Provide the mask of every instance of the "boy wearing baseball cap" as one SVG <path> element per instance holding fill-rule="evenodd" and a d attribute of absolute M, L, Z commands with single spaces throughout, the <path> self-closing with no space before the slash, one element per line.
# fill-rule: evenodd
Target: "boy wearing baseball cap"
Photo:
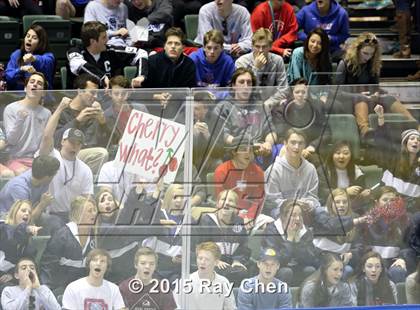
<path fill-rule="evenodd" d="M 60 163 L 59 170 L 50 183 L 50 192 L 54 199 L 50 206 L 47 208 L 48 214 L 43 214 L 41 217 L 42 226 L 52 233 L 69 221 L 69 207 L 73 199 L 80 195 L 93 195 L 93 175 L 91 170 L 88 165 L 78 158 L 78 155 L 85 142 L 85 136 L 81 130 L 74 128 L 69 128 L 64 131 L 61 141 L 61 150 L 54 149 L 54 134 L 61 114 L 68 106 L 71 100 L 68 98 L 64 97 L 54 113 L 51 116 L 45 128 L 39 152 L 39 155 L 49 155 L 58 159 Z"/>
<path fill-rule="evenodd" d="M 292 297 L 289 291 L 286 283 L 279 280 L 275 276 L 280 267 L 279 256 L 275 250 L 271 248 L 262 249 L 257 265 L 259 270 L 259 274 L 253 278 L 245 279 L 241 284 L 238 294 L 238 310 L 267 309 L 292 308 Z"/>

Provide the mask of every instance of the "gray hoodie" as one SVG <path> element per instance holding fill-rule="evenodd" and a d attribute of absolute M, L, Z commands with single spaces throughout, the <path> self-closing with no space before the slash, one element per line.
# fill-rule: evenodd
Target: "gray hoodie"
<path fill-rule="evenodd" d="M 306 203 L 307 203 L 313 207 L 319 207 L 320 205 L 317 195 L 318 191 L 318 178 L 315 166 L 303 158 L 300 167 L 296 169 L 289 164 L 285 156 L 277 156 L 274 163 L 265 171 L 265 191 L 267 201 L 275 204 L 276 206 L 271 215 L 277 218 L 282 204 L 288 199 L 297 199 Z"/>

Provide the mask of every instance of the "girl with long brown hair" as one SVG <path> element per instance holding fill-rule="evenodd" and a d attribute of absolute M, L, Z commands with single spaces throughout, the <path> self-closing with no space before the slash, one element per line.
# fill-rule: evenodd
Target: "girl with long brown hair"
<path fill-rule="evenodd" d="M 55 59 L 53 54 L 49 50 L 49 45 L 47 33 L 43 27 L 33 23 L 26 32 L 20 48 L 12 53 L 6 69 L 6 77 L 8 90 L 24 90 L 24 82 L 33 72 L 40 72 L 44 74 L 48 82 L 48 89 L 52 89 L 55 70 Z"/>
<path fill-rule="evenodd" d="M 349 284 L 342 281 L 343 270 L 344 266 L 342 261 L 339 256 L 331 253 L 323 253 L 321 256 L 321 266 L 314 274 L 307 278 L 301 286 L 299 292 L 299 303 L 301 307 L 332 307 L 336 308 L 344 306 L 352 306 L 355 304 L 351 294 L 351 288 Z"/>
<path fill-rule="evenodd" d="M 396 286 L 393 282 L 389 280 L 382 257 L 379 253 L 373 251 L 369 251 L 364 254 L 355 275 L 352 279 L 351 284 L 353 292 L 357 299 L 357 306 L 393 304 L 397 304 L 397 293 Z"/>
<path fill-rule="evenodd" d="M 331 83 L 330 76 L 324 74 L 319 76 L 315 73 L 327 73 L 332 71 L 332 66 L 329 53 L 329 49 L 330 41 L 325 31 L 321 28 L 316 28 L 308 34 L 303 47 L 296 48 L 293 52 L 289 65 L 287 75 L 289 84 L 291 84 L 295 81 L 302 78 L 308 81 L 308 85 L 323 85 Z"/>

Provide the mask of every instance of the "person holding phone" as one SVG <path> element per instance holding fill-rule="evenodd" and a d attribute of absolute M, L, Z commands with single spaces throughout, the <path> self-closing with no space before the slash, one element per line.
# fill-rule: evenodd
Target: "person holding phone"
<path fill-rule="evenodd" d="M 98 81 L 90 75 L 83 73 L 77 77 L 74 83 L 74 88 L 77 89 L 77 96 L 70 100 L 69 105 L 61 112 L 54 138 L 56 147 L 60 146 L 64 132 L 70 128 L 76 128 L 84 134 L 85 140 L 82 149 L 77 156 L 88 165 L 94 174 L 98 173 L 102 163 L 107 161 L 108 157 L 108 151 L 104 148 L 108 145 L 108 140 L 111 135 L 111 131 L 106 124 L 106 120 L 102 106 L 97 100 L 98 88 Z"/>
<path fill-rule="evenodd" d="M 1 296 L 1 304 L 4 310 L 42 309 L 49 310 L 57 310 L 61 308 L 51 290 L 45 285 L 40 285 L 40 283 L 36 269 L 36 265 L 32 258 L 22 257 L 16 265 L 14 277 L 18 280 L 18 285 L 14 286 L 9 286 L 4 289 Z"/>

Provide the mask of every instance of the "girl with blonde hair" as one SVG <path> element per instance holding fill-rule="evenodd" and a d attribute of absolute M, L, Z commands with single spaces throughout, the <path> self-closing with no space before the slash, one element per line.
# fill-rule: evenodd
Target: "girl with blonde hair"
<path fill-rule="evenodd" d="M 21 223 L 23 221 L 27 223 L 29 223 L 31 219 L 32 209 L 32 205 L 30 201 L 28 200 L 18 200 L 13 203 L 13 204 L 11 208 L 7 214 L 5 221 L 6 224 L 11 225 L 17 225 Z"/>
<path fill-rule="evenodd" d="M 32 203 L 28 200 L 17 200 L 12 206 L 5 220 L 5 224 L 16 227 L 20 225 L 24 224 L 25 230 L 27 232 L 27 236 L 29 239 L 32 235 L 37 236 L 38 232 L 42 227 L 37 226 L 33 225 L 36 219 L 34 216 L 34 211 L 32 208 Z"/>
<path fill-rule="evenodd" d="M 316 210 L 314 215 L 315 225 L 314 223 L 315 233 L 317 236 L 314 240 L 314 244 L 319 250 L 334 253 L 340 256 L 344 264 L 344 278 L 347 279 L 357 265 L 363 250 L 363 243 L 360 237 L 360 232 L 359 225 L 366 223 L 367 219 L 365 216 L 359 217 L 352 211 L 350 203 L 350 197 L 345 189 L 337 188 L 332 191 L 327 200 L 326 208 L 327 212 L 323 210 Z"/>
<path fill-rule="evenodd" d="M 380 72 L 382 66 L 381 57 L 382 50 L 375 35 L 372 33 L 365 32 L 360 35 L 351 42 L 349 47 L 346 51 L 344 58 L 344 62 L 347 66 L 347 71 L 355 77 L 361 78 L 361 75 L 365 69 L 364 66 L 369 65 L 367 79 L 363 84 L 378 84 Z"/>
<path fill-rule="evenodd" d="M 30 242 L 31 237 L 37 234 L 41 227 L 34 226 L 30 225 L 32 209 L 31 202 L 27 200 L 17 200 L 12 206 L 7 216 L 5 223 L 0 223 L 0 257 L 3 257 L 0 261 L 0 292 L 3 287 L 9 285 L 14 278 L 13 276 L 13 272 L 15 265 L 21 257 L 30 257 L 34 258 L 36 255 L 36 249 Z"/>
<path fill-rule="evenodd" d="M 347 49 L 343 60 L 338 64 L 336 82 L 337 85 L 353 85 L 358 84 L 358 87 L 351 87 L 348 91 L 342 92 L 350 98 L 354 104 L 354 111 L 359 129 L 362 137 L 372 130 L 369 126 L 368 114 L 373 112 L 374 107 L 379 103 L 385 107 L 386 112 L 399 113 L 404 115 L 411 120 L 416 120 L 407 109 L 395 97 L 388 95 L 378 87 L 381 67 L 381 50 L 378 39 L 373 33 L 366 32 L 359 35 L 350 45 Z"/>

